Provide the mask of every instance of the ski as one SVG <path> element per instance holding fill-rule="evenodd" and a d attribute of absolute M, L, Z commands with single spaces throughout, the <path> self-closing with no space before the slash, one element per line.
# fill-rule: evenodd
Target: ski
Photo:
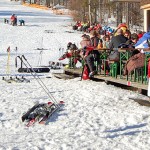
<path fill-rule="evenodd" d="M 8 83 L 16 82 L 17 83 L 25 82 L 29 83 L 31 81 L 23 77 L 22 78 L 18 78 L 17 75 L 15 78 L 11 77 L 8 78 L 2 77 L 2 80 Z"/>
<path fill-rule="evenodd" d="M 22 117 L 22 122 L 26 122 L 25 123 L 27 127 L 33 126 L 37 121 L 40 124 L 46 124 L 46 123 L 49 118 L 60 106 L 60 104 L 63 104 L 62 100 L 59 105 L 57 105 L 51 102 L 39 104 L 35 104 L 32 108 L 27 111 L 27 113 L 25 113 Z"/>
<path fill-rule="evenodd" d="M 28 127 L 32 126 L 35 122 L 36 121 L 35 118 L 31 119 L 26 125 Z"/>
<path fill-rule="evenodd" d="M 40 104 L 36 104 L 26 112 L 22 117 L 22 122 L 25 122 L 23 121 L 28 120 L 28 117 L 32 111 L 33 112 L 37 107 L 39 107 Z"/>
<path fill-rule="evenodd" d="M 49 116 L 53 116 L 51 115 L 59 108 L 57 107 L 55 108 L 54 108 L 50 111 L 48 111 L 46 115 L 41 118 L 41 120 L 39 120 L 39 124 L 46 124 L 47 120 L 51 117 Z"/>
<path fill-rule="evenodd" d="M 33 111 L 28 115 L 28 121 L 26 125 L 28 127 L 33 126 L 37 121 L 41 120 L 42 117 L 43 119 L 43 115 L 44 117 L 47 113 L 49 108 L 50 109 L 54 104 L 52 102 L 48 102 L 48 103 L 41 104 Z"/>
<path fill-rule="evenodd" d="M 47 112 L 44 116 L 39 119 L 39 124 L 46 124 L 48 120 L 54 113 L 55 112 L 65 103 L 62 101 L 60 101 L 58 105 L 59 106 L 57 106 L 53 104 L 48 108 Z"/>
<path fill-rule="evenodd" d="M 44 115 L 40 117 L 39 122 L 41 124 L 45 124 L 46 120 L 50 117 L 48 116 L 53 113 L 56 108 L 58 108 L 58 106 L 56 106 L 56 105 L 52 103 L 49 107 L 48 106 Z"/>
<path fill-rule="evenodd" d="M 35 118 L 30 119 L 27 123 L 26 126 L 29 127 L 34 125 L 38 119 L 39 117 L 37 113 L 34 117 Z"/>
<path fill-rule="evenodd" d="M 20 78 L 16 76 L 16 80 L 18 80 L 18 82 L 29 82 L 31 81 L 22 76 L 22 78 Z"/>

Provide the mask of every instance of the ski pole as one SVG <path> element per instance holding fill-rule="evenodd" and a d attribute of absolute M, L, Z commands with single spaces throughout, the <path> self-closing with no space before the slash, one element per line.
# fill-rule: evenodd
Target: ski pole
<path fill-rule="evenodd" d="M 59 48 L 59 58 L 61 57 L 61 48 Z M 60 67 L 60 63 L 61 63 L 59 59 L 59 68 Z"/>
<path fill-rule="evenodd" d="M 81 80 L 79 81 L 82 81 L 82 79 L 84 71 L 86 64 L 87 63 L 84 63 L 81 75 Z M 83 61 L 83 60 L 82 59 L 82 61 Z"/>
<path fill-rule="evenodd" d="M 35 74 L 33 74 L 26 64 L 23 62 L 25 65 L 29 70 L 32 75 L 37 81 L 46 93 L 49 97 L 51 100 L 52 98 L 52 101 L 56 104 L 54 105 L 58 105 L 59 107 L 57 100 L 52 96 L 54 95 L 50 94 L 50 92 L 46 86 L 43 82 L 38 76 L 30 64 L 27 60 L 23 54 L 22 57 L 27 63 L 30 67 L 34 73 Z M 38 79 L 39 79 L 39 80 L 38 81 Z M 39 81 L 40 81 L 40 82 L 39 83 Z"/>
<path fill-rule="evenodd" d="M 7 49 L 8 56 L 7 63 L 7 76 L 9 76 L 10 72 L 10 45 Z"/>
<path fill-rule="evenodd" d="M 50 99 L 52 99 L 52 100 L 56 106 L 61 107 L 58 105 L 58 101 L 54 98 L 52 94 L 50 94 L 50 92 L 43 82 L 38 76 L 32 67 L 27 60 L 23 54 L 22 57 L 18 56 L 17 56 L 24 64 L 29 70 L 32 75 L 43 89 Z M 22 60 L 24 59 L 26 62 L 26 63 Z M 30 68 L 28 66 L 29 64 Z M 30 69 L 31 67 L 31 71 Z"/>
<path fill-rule="evenodd" d="M 62 48 L 61 51 L 61 57 L 64 53 L 64 48 Z M 61 62 L 60 61 L 60 66 L 63 67 L 63 63 Z"/>
<path fill-rule="evenodd" d="M 39 54 L 38 66 L 40 66 L 42 61 L 42 55 L 43 51 L 41 50 Z"/>

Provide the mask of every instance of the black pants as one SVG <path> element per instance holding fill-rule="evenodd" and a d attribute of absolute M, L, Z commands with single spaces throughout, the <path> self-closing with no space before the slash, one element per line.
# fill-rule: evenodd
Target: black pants
<path fill-rule="evenodd" d="M 90 71 L 91 72 L 95 71 L 94 63 L 94 59 L 93 54 L 89 54 L 85 59 Z"/>

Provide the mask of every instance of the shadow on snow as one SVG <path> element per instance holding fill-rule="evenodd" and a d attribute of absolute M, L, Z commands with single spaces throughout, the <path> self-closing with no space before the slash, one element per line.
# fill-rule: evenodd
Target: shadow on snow
<path fill-rule="evenodd" d="M 104 132 L 110 133 L 114 133 L 110 135 L 108 135 L 105 137 L 103 138 L 114 138 L 124 135 L 135 135 L 141 132 L 147 132 L 145 131 L 138 131 L 140 130 L 134 131 L 128 131 L 129 130 L 134 129 L 138 129 L 146 126 L 147 124 L 148 123 L 143 123 L 141 124 L 129 126 L 127 126 L 123 128 L 121 127 L 117 129 L 111 130 L 107 130 Z M 126 131 L 125 133 L 116 133 L 119 132 L 123 132 L 121 131 Z"/>

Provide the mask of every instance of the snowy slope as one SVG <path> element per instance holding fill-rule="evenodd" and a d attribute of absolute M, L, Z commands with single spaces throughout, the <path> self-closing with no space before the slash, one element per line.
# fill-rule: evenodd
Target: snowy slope
<path fill-rule="evenodd" d="M 149 134 L 150 130 L 150 121 L 149 117 L 150 111 L 149 107 L 142 107 L 128 98 L 131 97 L 139 97 L 144 98 L 144 96 L 134 92 L 121 89 L 101 82 L 85 81 L 80 81 L 80 78 L 77 78 L 69 80 L 62 80 L 54 78 L 45 78 L 43 75 L 41 78 L 51 93 L 58 101 L 62 99 L 65 103 L 63 109 L 52 116 L 47 125 L 43 125 L 35 124 L 35 126 L 28 128 L 23 125 L 21 121 L 21 115 L 37 102 L 48 102 L 50 99 L 37 82 L 36 80 L 30 77 L 31 81 L 30 83 L 15 83 L 9 84 L 1 80 L 0 81 L 0 95 L 1 99 L 0 120 L 0 150 L 82 150 L 148 150 L 150 146 L 150 138 Z M 0 75 L 7 73 L 7 62 L 8 56 L 6 50 L 9 45 L 11 49 L 10 62 L 10 73 L 16 73 L 15 62 L 15 55 L 24 54 L 32 65 L 36 65 L 40 53 L 34 49 L 41 48 L 49 49 L 44 51 L 42 56 L 43 58 L 42 64 L 47 65 L 49 60 L 57 60 L 60 54 L 59 49 L 60 47 L 65 49 L 68 42 L 74 42 L 78 45 L 81 39 L 81 33 L 68 33 L 65 31 L 70 31 L 71 18 L 64 16 L 57 16 L 50 11 L 36 9 L 27 7 L 20 5 L 20 2 L 11 2 L 8 0 L 0 0 Z M 18 16 L 18 20 L 23 18 L 26 22 L 26 26 L 18 26 L 14 27 L 3 23 L 4 17 L 9 19 L 12 13 L 16 14 Z M 54 33 L 46 33 L 45 30 L 50 30 Z M 19 48 L 16 54 L 15 47 Z"/>

